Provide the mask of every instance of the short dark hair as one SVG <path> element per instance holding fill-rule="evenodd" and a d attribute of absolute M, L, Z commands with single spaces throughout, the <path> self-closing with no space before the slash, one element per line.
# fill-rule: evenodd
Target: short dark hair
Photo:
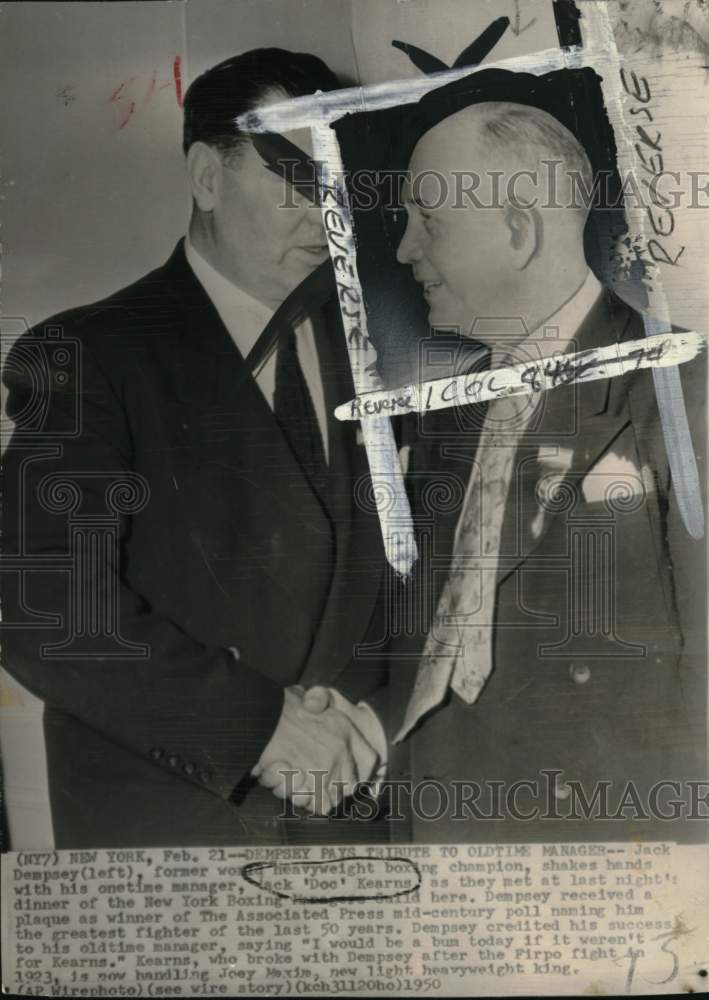
<path fill-rule="evenodd" d="M 239 131 L 235 123 L 235 118 L 257 106 L 269 91 L 281 89 L 288 97 L 306 96 L 318 90 L 327 91 L 338 89 L 340 84 L 336 76 L 320 58 L 308 53 L 293 52 L 277 48 L 260 48 L 232 57 L 207 70 L 192 82 L 185 95 L 184 105 L 183 149 L 186 154 L 192 144 L 200 141 L 215 147 L 224 152 L 230 152 L 246 141 L 247 136 Z"/>

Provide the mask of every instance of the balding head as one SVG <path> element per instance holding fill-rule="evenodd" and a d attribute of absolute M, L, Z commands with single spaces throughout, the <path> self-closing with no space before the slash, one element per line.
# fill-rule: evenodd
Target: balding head
<path fill-rule="evenodd" d="M 560 163 L 565 174 L 579 177 L 586 188 L 590 189 L 592 181 L 592 171 L 587 154 L 575 136 L 553 116 L 538 108 L 506 102 L 490 102 L 468 109 L 461 113 L 472 112 L 470 126 L 483 148 L 491 158 L 499 158 L 503 164 L 510 159 L 518 164 L 520 169 L 538 169 L 541 175 L 543 166 L 551 161 Z"/>
<path fill-rule="evenodd" d="M 520 315 L 527 324 L 552 313 L 551 304 L 537 302 L 541 291 L 551 300 L 555 288 L 582 279 L 587 270 L 583 252 L 583 230 L 588 209 L 577 197 L 580 186 L 590 189 L 592 174 L 587 155 L 572 133 L 553 117 L 538 108 L 507 102 L 488 102 L 470 106 L 446 118 L 423 135 L 416 146 L 410 164 L 411 182 L 406 193 L 408 226 L 398 252 L 399 262 L 411 264 L 431 307 L 431 325 L 460 327 L 466 334 L 477 317 Z"/>

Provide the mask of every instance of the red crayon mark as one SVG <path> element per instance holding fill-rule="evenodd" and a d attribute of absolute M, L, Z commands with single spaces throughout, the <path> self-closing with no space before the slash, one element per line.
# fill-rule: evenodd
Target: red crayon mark
<path fill-rule="evenodd" d="M 119 123 L 118 128 L 122 129 L 127 123 L 136 109 L 136 101 L 123 92 L 126 87 L 133 83 L 135 77 L 130 77 L 128 80 L 123 82 L 114 90 L 109 99 L 109 103 L 115 104 L 119 110 Z"/>
<path fill-rule="evenodd" d="M 150 76 L 144 75 L 138 77 L 132 76 L 117 86 L 111 94 L 108 100 L 117 110 L 117 126 L 119 130 L 124 128 L 132 117 L 146 108 L 153 100 L 156 94 L 164 89 L 174 85 L 178 106 L 182 108 L 183 100 L 181 69 L 181 58 L 178 54 L 173 61 L 173 79 L 158 83 L 157 71 L 153 70 Z"/>
<path fill-rule="evenodd" d="M 177 102 L 179 107 L 182 107 L 183 102 L 182 93 L 181 66 L 181 56 L 176 55 L 173 62 L 173 72 Z"/>
<path fill-rule="evenodd" d="M 109 99 L 110 102 L 117 100 L 121 92 L 125 86 L 125 82 L 123 82 L 113 91 Z"/>
<path fill-rule="evenodd" d="M 149 102 L 153 95 L 155 91 L 156 87 L 156 79 L 157 75 L 155 70 L 153 70 L 151 79 L 145 96 L 143 101 L 143 105 L 145 105 Z"/>

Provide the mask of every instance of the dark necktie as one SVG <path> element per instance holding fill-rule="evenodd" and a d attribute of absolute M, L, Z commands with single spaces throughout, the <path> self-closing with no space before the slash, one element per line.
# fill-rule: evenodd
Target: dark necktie
<path fill-rule="evenodd" d="M 325 483 L 326 464 L 322 438 L 313 403 L 297 353 L 295 330 L 291 327 L 287 335 L 280 339 L 277 350 L 274 401 L 274 414 L 292 450 L 312 484 L 317 490 L 322 491 Z"/>

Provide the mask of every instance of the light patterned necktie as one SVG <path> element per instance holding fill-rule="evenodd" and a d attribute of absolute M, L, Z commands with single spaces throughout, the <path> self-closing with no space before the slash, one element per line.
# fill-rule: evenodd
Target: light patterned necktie
<path fill-rule="evenodd" d="M 493 622 L 500 540 L 505 507 L 512 476 L 515 451 L 534 409 L 528 397 L 503 397 L 492 402 L 488 409 L 455 536 L 451 568 L 438 605 L 433 625 L 426 641 L 413 690 L 401 728 L 395 738 L 395 743 L 403 740 L 420 718 L 442 702 L 449 685 L 469 705 L 475 701 L 492 671 Z"/>

